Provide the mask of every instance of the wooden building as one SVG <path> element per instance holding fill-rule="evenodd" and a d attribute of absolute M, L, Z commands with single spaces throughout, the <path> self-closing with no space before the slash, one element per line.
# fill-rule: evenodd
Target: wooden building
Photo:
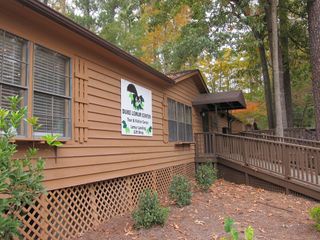
<path fill-rule="evenodd" d="M 26 239 L 68 239 L 88 230 L 114 216 L 132 210 L 135 206 L 140 192 L 145 188 L 154 188 L 160 193 L 165 193 L 173 175 L 180 174 L 192 177 L 194 173 L 195 149 L 193 138 L 194 133 L 210 130 L 205 119 L 206 110 L 202 107 L 196 106 L 192 102 L 201 94 L 208 94 L 208 90 L 199 70 L 194 70 L 166 76 L 51 9 L 35 0 L 13 0 L 0 2 L 0 107 L 7 107 L 6 96 L 19 95 L 24 98 L 23 104 L 28 107 L 28 116 L 38 116 L 42 127 L 36 131 L 26 125 L 22 126 L 16 140 L 21 152 L 33 141 L 40 149 L 40 155 L 46 159 L 44 184 L 49 193 L 36 200 L 36 205 L 26 208 L 27 216 L 19 216 L 25 226 L 20 230 Z M 41 136 L 48 134 L 60 134 L 64 145 L 56 149 L 47 148 L 41 141 Z"/>

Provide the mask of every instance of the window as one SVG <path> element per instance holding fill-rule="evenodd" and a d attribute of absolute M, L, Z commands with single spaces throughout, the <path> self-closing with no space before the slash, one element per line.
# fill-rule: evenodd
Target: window
<path fill-rule="evenodd" d="M 21 104 L 26 104 L 27 100 L 27 41 L 14 35 L 0 29 L 0 107 L 9 108 L 8 97 L 17 95 L 24 98 L 24 102 Z M 18 130 L 18 135 L 26 135 L 24 123 Z"/>
<path fill-rule="evenodd" d="M 28 111 L 28 117 L 34 116 L 39 118 L 40 129 L 33 133 L 35 137 L 47 134 L 58 134 L 62 137 L 66 138 L 71 137 L 71 69 L 70 58 L 48 49 L 41 46 L 30 43 L 26 40 L 0 29 L 0 107 L 5 108 L 9 108 L 9 104 L 8 97 L 17 95 L 23 98 L 22 106 L 26 106 L 33 111 Z M 26 130 L 27 125 L 24 121 L 18 130 L 18 135 L 31 137 Z M 28 64 L 28 49 L 34 47 L 34 61 Z M 28 81 L 28 74 L 32 68 L 32 81 Z M 29 91 L 30 86 L 33 82 L 33 91 Z M 34 102 L 28 102 L 28 96 Z"/>
<path fill-rule="evenodd" d="M 192 121 L 192 111 L 191 107 L 175 101 L 171 99 L 168 99 L 168 116 L 169 136 L 169 140 L 170 142 L 175 141 L 181 141 L 190 142 L 193 140 Z"/>
<path fill-rule="evenodd" d="M 39 118 L 40 129 L 35 132 L 35 136 L 40 136 L 48 133 L 61 135 L 63 137 L 70 137 L 71 133 L 71 92 L 70 60 L 69 58 L 46 48 L 36 45 L 35 44 L 34 55 L 33 84 L 34 89 L 33 102 L 33 115 Z"/>

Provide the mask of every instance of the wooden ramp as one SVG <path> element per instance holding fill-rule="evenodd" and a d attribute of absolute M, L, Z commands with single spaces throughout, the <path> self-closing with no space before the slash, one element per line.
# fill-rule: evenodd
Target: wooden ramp
<path fill-rule="evenodd" d="M 265 139 L 235 135 L 205 133 L 199 134 L 195 137 L 196 143 L 196 161 L 201 162 L 205 160 L 212 160 L 217 163 L 222 177 L 240 183 L 248 184 L 273 190 L 307 196 L 315 199 L 320 200 L 320 148 L 315 147 Z M 211 144 L 213 147 L 206 147 Z"/>

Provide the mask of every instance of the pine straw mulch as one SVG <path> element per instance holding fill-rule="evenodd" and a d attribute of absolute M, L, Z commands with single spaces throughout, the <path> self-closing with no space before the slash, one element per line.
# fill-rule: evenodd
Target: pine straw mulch
<path fill-rule="evenodd" d="M 103 240 L 107 239 L 118 240 L 122 239 L 129 240 L 150 240 L 154 239 L 169 240 L 173 239 L 190 240 L 212 240 L 219 239 L 225 235 L 223 225 L 224 219 L 229 216 L 235 220 L 235 225 L 243 238 L 243 230 L 249 225 L 253 226 L 255 233 L 255 239 L 259 239 L 300 240 L 305 239 L 307 240 L 320 239 L 320 233 L 315 230 L 313 226 L 313 222 L 309 219 L 308 210 L 317 204 L 315 201 L 309 200 L 304 198 L 272 192 L 248 186 L 235 184 L 222 180 L 218 180 L 211 188 L 209 192 L 205 193 L 195 190 L 192 199 L 192 205 L 182 208 L 178 208 L 173 205 L 166 199 L 164 199 L 164 205 L 170 206 L 170 215 L 168 220 L 164 227 L 159 226 L 146 230 L 135 230 L 133 227 L 133 222 L 130 214 L 113 218 L 93 231 L 85 234 L 79 240 Z"/>

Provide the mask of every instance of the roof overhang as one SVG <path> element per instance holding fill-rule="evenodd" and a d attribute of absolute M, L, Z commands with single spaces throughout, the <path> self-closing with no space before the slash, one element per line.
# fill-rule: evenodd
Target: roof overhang
<path fill-rule="evenodd" d="M 192 102 L 192 105 L 195 106 L 206 108 L 210 110 L 214 110 L 217 107 L 218 110 L 227 110 L 242 109 L 246 108 L 246 105 L 244 97 L 242 91 L 231 91 L 227 92 L 211 93 L 202 94 L 198 95 Z"/>

